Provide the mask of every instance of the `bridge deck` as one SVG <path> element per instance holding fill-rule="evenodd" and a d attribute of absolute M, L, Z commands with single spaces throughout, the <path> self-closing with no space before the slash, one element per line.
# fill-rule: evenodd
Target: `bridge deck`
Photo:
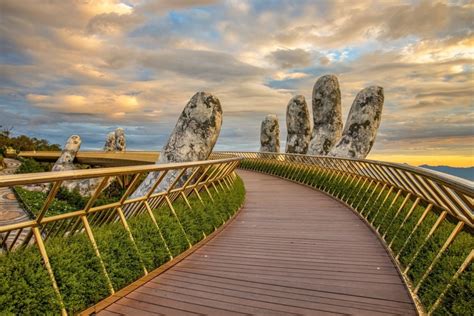
<path fill-rule="evenodd" d="M 244 171 L 238 171 L 246 185 L 247 193 L 246 204 L 234 222 L 215 238 L 172 268 L 103 310 L 100 315 L 114 314 L 143 315 L 157 314 L 176 315 L 194 315 L 199 314 L 222 315 L 256 314 L 261 315 L 286 315 L 297 314 L 310 315 L 343 314 L 375 315 L 380 314 L 417 314 L 399 275 L 380 242 L 365 224 L 345 206 L 325 195 L 309 188 L 270 176 Z"/>

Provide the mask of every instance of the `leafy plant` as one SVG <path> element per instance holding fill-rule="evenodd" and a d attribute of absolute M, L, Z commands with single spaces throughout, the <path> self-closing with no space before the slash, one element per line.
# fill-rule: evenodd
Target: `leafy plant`
<path fill-rule="evenodd" d="M 51 163 L 39 162 L 31 158 L 25 158 L 19 157 L 17 158 L 21 163 L 21 164 L 18 168 L 15 173 L 18 174 L 30 173 L 43 172 L 47 172 L 51 171 L 52 165 Z"/>
<path fill-rule="evenodd" d="M 183 200 L 175 201 L 173 205 L 186 233 L 182 230 L 177 218 L 165 204 L 152 211 L 160 228 L 159 231 L 147 212 L 127 220 L 134 239 L 135 245 L 131 240 L 128 233 L 120 222 L 116 222 L 98 227 L 91 227 L 107 272 L 116 291 L 129 284 L 144 274 L 143 264 L 149 272 L 168 261 L 170 257 L 165 242 L 174 257 L 188 248 L 187 236 L 193 243 L 204 238 L 203 232 L 208 234 L 232 215 L 243 202 L 245 191 L 241 180 L 237 178 L 231 191 L 214 195 L 214 201 L 201 192 L 204 206 L 195 195 L 188 198 L 193 210 L 189 210 Z M 50 261 L 65 307 L 70 314 L 76 313 L 110 295 L 105 276 L 89 240 L 83 232 L 75 235 L 48 239 L 45 244 Z M 60 313 L 60 307 L 49 277 L 36 247 L 32 246 L 0 256 L 0 314 L 20 314 L 35 315 L 56 314 Z M 45 197 L 41 192 L 31 192 L 18 188 L 26 201 L 30 201 L 30 207 L 37 211 L 40 205 L 33 203 Z M 51 210 L 56 211 L 65 205 L 66 201 L 54 200 Z M 160 230 L 164 239 L 160 236 Z"/>

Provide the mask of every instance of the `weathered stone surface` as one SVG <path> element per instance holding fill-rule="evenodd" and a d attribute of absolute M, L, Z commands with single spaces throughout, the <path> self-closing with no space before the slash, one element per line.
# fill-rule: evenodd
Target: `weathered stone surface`
<path fill-rule="evenodd" d="M 275 114 L 268 114 L 264 119 L 261 124 L 261 130 L 260 141 L 261 143 L 260 152 L 280 152 L 280 139 L 279 141 L 280 134 L 278 118 Z"/>
<path fill-rule="evenodd" d="M 73 162 L 77 153 L 79 150 L 82 142 L 80 136 L 76 135 L 71 135 L 68 139 L 60 156 L 53 166 L 51 171 L 59 171 L 74 170 Z"/>
<path fill-rule="evenodd" d="M 118 151 L 120 152 L 125 151 L 126 147 L 126 142 L 125 133 L 123 128 L 117 128 L 116 130 L 107 134 L 106 139 L 103 150 L 106 152 L 114 151 Z"/>
<path fill-rule="evenodd" d="M 373 146 L 380 123 L 384 100 L 384 95 L 383 88 L 378 86 L 371 86 L 360 91 L 353 102 L 343 133 L 342 137 L 334 148 L 329 152 L 329 156 L 364 159 L 368 154 Z"/>
<path fill-rule="evenodd" d="M 313 129 L 312 138 L 308 150 L 308 154 L 313 155 L 326 155 L 340 138 L 343 126 L 342 122 L 341 105 L 341 95 L 338 81 L 336 76 L 332 75 L 326 75 L 319 78 L 314 85 L 312 95 L 313 123 Z"/>
<path fill-rule="evenodd" d="M 79 169 L 73 164 L 76 155 L 80 148 L 81 142 L 82 142 L 80 136 L 76 135 L 72 135 L 67 141 L 62 152 L 60 156 L 52 168 L 52 171 L 67 171 Z M 91 179 L 76 180 L 68 181 L 64 181 L 61 186 L 71 191 L 77 190 L 82 196 L 88 196 L 92 194 L 100 183 L 103 178 L 95 178 Z M 37 190 L 34 188 L 28 188 L 31 190 Z"/>
<path fill-rule="evenodd" d="M 115 131 L 115 150 L 121 152 L 126 150 L 126 142 L 125 133 L 123 128 L 117 128 Z"/>
<path fill-rule="evenodd" d="M 286 118 L 287 132 L 286 153 L 306 154 L 308 149 L 309 144 L 311 137 L 311 128 L 308 108 L 304 96 L 300 95 L 297 95 L 290 100 L 287 106 Z"/>
<path fill-rule="evenodd" d="M 116 141 L 115 132 L 109 132 L 106 137 L 106 140 L 103 149 L 106 152 L 115 151 L 116 143 Z"/>
<path fill-rule="evenodd" d="M 222 108 L 220 102 L 217 97 L 205 92 L 197 92 L 187 104 L 181 114 L 173 131 L 166 144 L 163 148 L 156 164 L 174 163 L 196 161 L 204 160 L 208 158 L 218 138 L 221 129 L 222 121 Z M 153 185 L 159 176 L 160 172 L 151 172 L 130 197 L 142 196 L 151 190 Z M 169 171 L 161 183 L 153 192 L 159 192 L 165 190 L 176 178 L 179 172 Z"/>

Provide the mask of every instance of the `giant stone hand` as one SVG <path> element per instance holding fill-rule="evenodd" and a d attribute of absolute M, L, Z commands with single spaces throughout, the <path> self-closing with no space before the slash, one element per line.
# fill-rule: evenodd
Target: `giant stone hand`
<path fill-rule="evenodd" d="M 348 116 L 347 121 L 343 131 L 341 104 L 341 94 L 337 77 L 333 75 L 324 75 L 317 80 L 312 92 L 313 128 L 311 140 L 308 145 L 310 130 L 307 106 L 303 96 L 296 96 L 291 99 L 287 107 L 287 128 L 288 132 L 286 148 L 286 152 L 290 153 L 338 157 L 363 159 L 367 157 L 375 141 L 378 129 L 380 125 L 384 99 L 383 87 L 371 86 L 360 91 L 354 100 Z M 261 138 L 261 152 L 279 152 L 279 136 L 278 121 L 275 115 L 268 115 L 262 123 Z"/>
<path fill-rule="evenodd" d="M 369 153 L 374 143 L 381 120 L 384 98 L 383 88 L 378 86 L 371 86 L 364 89 L 359 92 L 353 102 L 343 131 L 341 108 L 341 94 L 337 77 L 333 75 L 326 75 L 319 78 L 315 84 L 313 90 L 313 119 L 314 125 L 311 142 L 308 150 L 308 154 L 313 155 L 326 155 L 336 157 L 364 159 Z"/>

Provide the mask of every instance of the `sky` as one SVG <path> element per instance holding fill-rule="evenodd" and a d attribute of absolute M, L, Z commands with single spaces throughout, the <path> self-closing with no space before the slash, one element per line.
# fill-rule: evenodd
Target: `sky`
<path fill-rule="evenodd" d="M 282 150 L 285 145 L 286 134 L 285 111 L 290 97 L 300 94 L 305 95 L 310 111 L 312 87 L 319 76 L 333 73 L 339 78 L 344 121 L 358 91 L 372 84 L 384 87 L 385 101 L 380 129 L 369 159 L 433 165 L 474 166 L 474 83 L 473 79 L 474 35 L 474 4 L 470 1 L 330 0 L 326 1 L 166 0 L 162 1 L 122 0 L 29 1 L 1 0 L 0 8 L 0 125 L 14 128 L 12 132 L 47 139 L 62 146 L 70 134 L 79 134 L 83 139 L 82 149 L 101 149 L 108 132 L 120 126 L 126 130 L 128 150 L 161 150 L 186 103 L 197 91 L 207 91 L 218 97 L 223 107 L 223 124 L 216 150 L 258 151 L 261 119 L 267 114 L 276 113 L 280 121 Z"/>

